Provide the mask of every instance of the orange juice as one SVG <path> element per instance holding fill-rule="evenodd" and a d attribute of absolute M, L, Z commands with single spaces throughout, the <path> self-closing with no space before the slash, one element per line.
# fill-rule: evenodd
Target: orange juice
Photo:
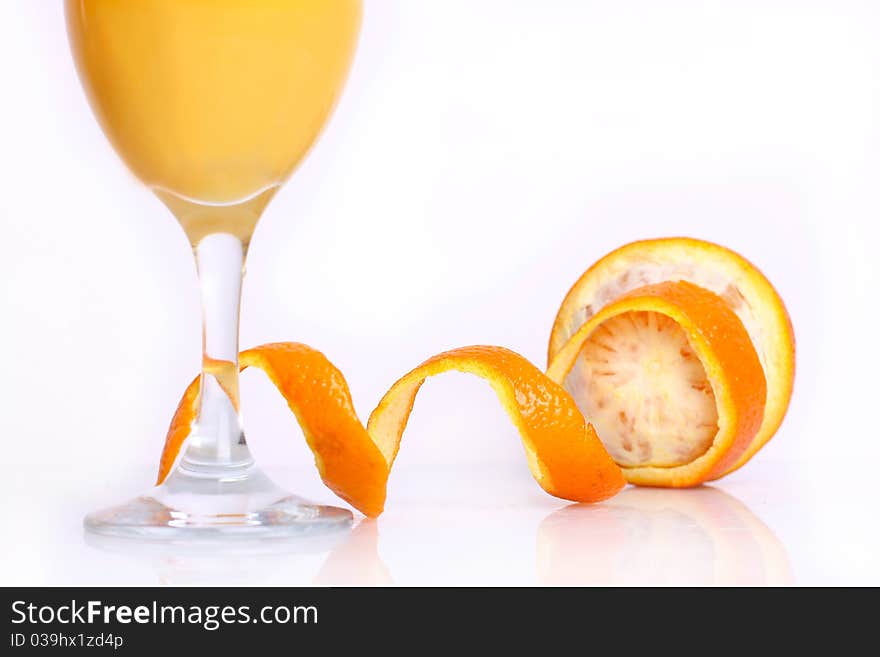
<path fill-rule="evenodd" d="M 66 0 L 68 28 L 77 66 L 92 107 L 111 143 L 137 177 L 154 190 L 177 216 L 193 243 L 210 232 L 230 232 L 247 242 L 261 211 L 281 183 L 291 174 L 316 139 L 343 86 L 355 48 L 361 17 L 361 0 Z"/>

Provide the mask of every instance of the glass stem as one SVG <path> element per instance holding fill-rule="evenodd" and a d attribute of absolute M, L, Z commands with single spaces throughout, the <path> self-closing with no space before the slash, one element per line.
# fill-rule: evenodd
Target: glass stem
<path fill-rule="evenodd" d="M 203 323 L 201 388 L 198 413 L 188 445 L 179 467 L 191 474 L 213 477 L 235 477 L 237 473 L 242 474 L 253 465 L 253 460 L 247 447 L 240 414 L 239 391 L 238 337 L 241 290 L 246 252 L 246 248 L 238 237 L 225 233 L 214 233 L 203 237 L 194 249 L 200 284 Z"/>

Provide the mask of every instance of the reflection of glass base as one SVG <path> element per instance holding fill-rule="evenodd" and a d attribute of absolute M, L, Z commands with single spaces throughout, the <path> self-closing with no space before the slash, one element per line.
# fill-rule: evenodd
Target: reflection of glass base
<path fill-rule="evenodd" d="M 233 476 L 206 476 L 178 468 L 165 482 L 148 493 L 120 505 L 88 514 L 84 520 L 85 529 L 92 533 L 108 536 L 179 542 L 222 540 L 303 537 L 348 529 L 353 521 L 351 512 L 341 508 L 313 504 L 281 489 L 259 470 L 251 466 Z"/>

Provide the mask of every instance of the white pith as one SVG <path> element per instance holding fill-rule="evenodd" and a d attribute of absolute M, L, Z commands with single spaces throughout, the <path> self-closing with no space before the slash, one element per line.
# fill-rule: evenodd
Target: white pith
<path fill-rule="evenodd" d="M 603 284 L 592 290 L 591 303 L 577 310 L 567 328 L 566 340 L 581 326 L 604 307 L 628 292 L 640 287 L 670 281 L 687 281 L 711 291 L 723 298 L 741 321 L 752 339 L 762 365 L 766 372 L 767 366 L 766 359 L 767 355 L 762 348 L 765 343 L 761 322 L 738 287 L 736 272 L 726 270 L 712 261 L 695 261 L 684 254 L 677 263 L 674 252 L 665 255 L 673 261 L 657 262 L 646 259 L 636 264 L 627 259 L 614 263 L 603 277 Z"/>
<path fill-rule="evenodd" d="M 579 357 L 581 393 L 575 397 L 581 409 L 593 424 L 606 448 L 618 464 L 628 467 L 648 466 L 673 467 L 690 463 L 708 450 L 718 431 L 718 419 L 714 395 L 702 364 L 692 348 L 684 331 L 675 321 L 659 313 L 641 311 L 623 313 L 604 322 L 589 336 Z"/>

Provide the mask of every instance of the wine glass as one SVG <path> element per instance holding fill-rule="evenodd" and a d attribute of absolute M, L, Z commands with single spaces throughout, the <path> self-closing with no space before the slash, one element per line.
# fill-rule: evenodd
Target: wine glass
<path fill-rule="evenodd" d="M 163 484 L 124 504 L 86 516 L 85 529 L 101 534 L 166 539 L 283 536 L 350 526 L 352 515 L 348 510 L 311 504 L 279 488 L 256 466 L 245 441 L 239 410 L 238 385 L 238 323 L 242 276 L 249 240 L 264 208 L 313 144 L 341 92 L 356 46 L 362 11 L 360 0 L 65 0 L 68 32 L 79 75 L 91 105 L 108 139 L 133 173 L 159 197 L 179 221 L 193 248 L 200 282 L 203 322 L 203 359 L 198 415 L 178 463 Z"/>

